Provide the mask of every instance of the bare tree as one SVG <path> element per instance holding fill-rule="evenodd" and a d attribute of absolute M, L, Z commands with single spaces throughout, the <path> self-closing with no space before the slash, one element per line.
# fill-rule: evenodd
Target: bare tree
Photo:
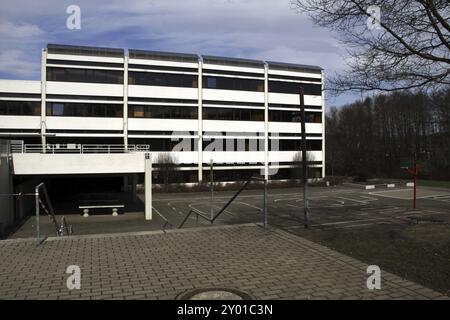
<path fill-rule="evenodd" d="M 437 85 L 450 85 L 450 5 L 448 0 L 373 0 L 369 2 L 364 0 L 291 0 L 292 6 L 300 12 L 306 12 L 312 19 L 314 23 L 333 32 L 337 32 L 337 36 L 347 50 L 348 56 L 346 60 L 348 67 L 346 73 L 332 76 L 327 85 L 332 94 L 344 91 L 381 90 L 388 91 L 417 88 L 430 88 Z M 381 17 L 377 19 L 367 11 L 369 5 L 380 7 Z M 379 24 L 380 28 L 371 30 L 367 25 L 368 20 Z"/>
<path fill-rule="evenodd" d="M 176 179 L 178 177 L 178 173 L 177 171 L 178 167 L 177 164 L 177 160 L 169 153 L 160 153 L 157 157 L 155 167 L 159 168 L 159 175 L 161 175 L 160 179 L 162 179 L 164 183 L 165 187 L 167 187 L 169 183 Z"/>
<path fill-rule="evenodd" d="M 400 168 L 402 158 L 417 159 L 421 169 L 421 177 L 442 180 L 450 180 L 450 87 L 426 93 L 420 91 L 414 92 L 410 90 L 379 94 L 361 101 L 357 101 L 339 108 L 331 108 L 326 115 L 326 158 L 327 172 L 335 175 L 356 176 L 360 179 L 375 177 L 394 177 L 398 178 L 407 177 L 406 171 Z"/>

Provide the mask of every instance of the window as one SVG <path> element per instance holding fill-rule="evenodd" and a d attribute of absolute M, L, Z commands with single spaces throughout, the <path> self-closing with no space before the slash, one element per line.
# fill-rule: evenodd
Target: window
<path fill-rule="evenodd" d="M 85 104 L 80 104 L 75 108 L 73 110 L 73 116 L 80 117 L 85 117 L 89 116 L 89 114 L 90 110 L 89 105 Z"/>
<path fill-rule="evenodd" d="M 64 115 L 64 105 L 59 103 L 56 103 L 52 104 L 52 115 L 56 116 L 60 116 Z"/>
<path fill-rule="evenodd" d="M 176 74 L 161 73 L 147 72 L 139 72 L 129 71 L 129 84 L 134 85 L 164 86 L 179 87 L 189 87 L 198 88 L 198 78 L 196 75 Z"/>
<path fill-rule="evenodd" d="M 123 117 L 123 105 L 109 105 L 105 104 L 85 103 L 47 103 L 47 116 L 59 116 L 82 117 Z"/>
<path fill-rule="evenodd" d="M 271 110 L 269 110 L 269 121 L 278 122 L 301 122 L 301 112 L 299 111 L 272 110 Z M 322 121 L 322 116 L 321 112 L 307 112 L 305 113 L 306 119 L 304 120 L 308 123 L 321 123 Z"/>
<path fill-rule="evenodd" d="M 253 91 L 264 92 L 264 80 L 249 79 L 233 78 L 224 77 L 204 76 L 203 79 L 203 84 L 204 88 L 215 89 L 239 90 L 244 91 Z"/>
<path fill-rule="evenodd" d="M 65 68 L 47 67 L 47 81 L 77 82 L 95 83 L 123 84 L 123 71 L 115 70 L 88 69 L 74 68 Z"/>
<path fill-rule="evenodd" d="M 138 118 L 143 118 L 144 116 L 144 107 L 142 106 L 130 106 L 132 110 L 133 111 L 129 114 L 133 117 Z"/>
<path fill-rule="evenodd" d="M 307 140 L 307 150 L 314 151 L 321 151 L 322 149 L 322 140 Z"/>
<path fill-rule="evenodd" d="M 147 106 L 139 105 L 129 105 L 129 116 L 136 118 L 145 118 L 168 119 L 198 119 L 198 111 L 197 107 L 181 106 L 168 106 L 146 105 Z"/>
<path fill-rule="evenodd" d="M 237 138 L 236 139 L 227 137 L 228 136 L 223 136 L 223 138 L 209 138 L 205 134 L 203 141 L 203 149 L 207 150 L 209 145 L 220 146 L 222 151 L 235 152 L 243 152 L 264 151 L 264 140 L 251 137 Z"/>
<path fill-rule="evenodd" d="M 0 100 L 0 115 L 14 115 L 35 116 L 39 116 L 40 114 L 41 103 L 38 101 L 10 101 Z"/>
<path fill-rule="evenodd" d="M 246 121 L 264 121 L 264 110 L 252 110 L 248 109 L 228 108 L 224 108 L 204 107 L 203 110 L 203 119 L 208 120 L 223 120 Z"/>
<path fill-rule="evenodd" d="M 86 76 L 92 79 L 93 77 L 94 76 L 90 76 L 88 72 L 93 70 L 76 69 L 72 69 L 68 74 L 71 78 L 71 81 L 76 82 L 86 82 L 85 79 Z"/>
<path fill-rule="evenodd" d="M 207 77 L 207 86 L 205 87 L 210 88 L 216 88 L 217 86 L 217 81 L 215 77 Z"/>
<path fill-rule="evenodd" d="M 276 81 L 269 81 L 269 92 L 282 93 L 295 94 L 299 94 L 300 91 L 299 88 L 302 87 L 305 95 L 321 95 L 322 91 L 320 84 L 310 84 L 290 82 Z"/>
<path fill-rule="evenodd" d="M 321 123 L 322 121 L 322 114 L 317 112 L 306 112 L 306 122 L 313 123 Z"/>
<path fill-rule="evenodd" d="M 272 151 L 301 151 L 302 145 L 302 140 L 298 139 L 294 139 L 286 140 L 282 139 L 278 140 L 278 145 L 277 147 L 277 143 L 269 143 L 269 150 Z M 307 139 L 306 144 L 307 151 L 321 151 L 322 149 L 322 140 L 308 140 Z"/>
<path fill-rule="evenodd" d="M 91 113 L 93 117 L 105 117 L 105 106 L 100 104 L 99 105 L 95 105 L 95 104 L 91 106 L 92 110 L 93 111 Z"/>

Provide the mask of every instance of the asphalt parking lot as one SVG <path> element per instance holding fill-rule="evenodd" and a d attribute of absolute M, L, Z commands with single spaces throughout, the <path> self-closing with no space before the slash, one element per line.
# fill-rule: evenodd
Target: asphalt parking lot
<path fill-rule="evenodd" d="M 353 229 L 368 228 L 378 225 L 402 225 L 427 221 L 440 221 L 445 223 L 450 221 L 450 189 L 420 188 L 418 192 L 417 210 L 412 208 L 412 189 L 404 187 L 389 189 L 381 187 L 374 190 L 365 190 L 355 187 L 337 186 L 339 187 L 309 187 L 310 228 L 323 230 L 332 229 Z M 177 228 L 192 208 L 208 217 L 215 216 L 230 199 L 236 191 L 220 191 L 215 193 L 211 203 L 211 194 L 207 192 L 167 193 L 153 193 L 153 221 L 144 221 L 143 205 L 132 204 L 132 212 L 126 206 L 124 214 L 114 217 L 108 214 L 92 214 L 86 219 L 79 214 L 66 214 L 67 221 L 73 226 L 75 235 L 158 230 Z M 299 188 L 269 188 L 267 203 L 267 220 L 270 225 L 284 228 L 286 230 L 303 228 L 303 190 Z M 215 221 L 213 225 L 224 225 L 246 223 L 263 223 L 263 189 L 244 190 Z M 33 215 L 8 238 L 28 238 L 36 235 L 35 219 Z M 210 222 L 192 213 L 182 228 L 212 226 Z M 54 227 L 49 219 L 42 217 L 41 222 L 42 233 L 49 236 L 54 235 Z M 57 220 L 66 213 L 58 211 Z M 143 201 L 143 194 L 137 196 Z"/>
<path fill-rule="evenodd" d="M 372 190 L 367 190 L 351 187 L 312 187 L 309 194 L 310 226 L 316 228 L 361 228 L 384 224 L 406 224 L 423 221 L 432 220 L 450 222 L 450 191 L 445 189 L 427 188 L 420 188 L 418 192 L 417 209 L 412 208 L 413 189 L 404 187 L 392 188 L 379 188 Z M 226 204 L 234 192 L 215 192 L 213 202 L 209 193 L 183 194 L 155 194 L 153 201 L 153 206 L 156 212 L 166 218 L 174 226 L 178 226 L 191 208 L 210 218 L 212 207 L 213 216 Z M 268 189 L 268 224 L 287 228 L 303 226 L 303 190 L 299 188 L 288 188 L 284 189 Z M 238 196 L 215 222 L 215 224 L 226 224 L 256 222 L 263 222 L 263 190 L 244 190 L 244 192 Z M 184 227 L 203 226 L 209 226 L 210 222 L 197 217 L 193 213 L 186 223 Z"/>

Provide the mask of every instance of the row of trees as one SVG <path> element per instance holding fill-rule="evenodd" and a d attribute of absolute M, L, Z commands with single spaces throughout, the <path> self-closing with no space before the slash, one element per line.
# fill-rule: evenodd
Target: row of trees
<path fill-rule="evenodd" d="M 383 94 L 347 105 L 341 108 L 333 108 L 326 114 L 326 163 L 327 175 L 339 175 L 358 176 L 363 179 L 367 177 L 405 177 L 406 172 L 400 168 L 403 158 L 416 159 L 420 166 L 422 178 L 450 180 L 450 86 L 449 88 L 436 90 L 431 93 L 404 91 L 387 94 Z"/>

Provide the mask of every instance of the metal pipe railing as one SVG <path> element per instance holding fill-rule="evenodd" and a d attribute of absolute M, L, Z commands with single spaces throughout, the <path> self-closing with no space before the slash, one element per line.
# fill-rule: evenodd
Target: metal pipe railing
<path fill-rule="evenodd" d="M 68 235 L 72 234 L 72 230 L 71 226 L 68 227 L 64 215 L 61 220 L 61 224 L 58 225 L 55 215 L 54 210 L 47 191 L 45 184 L 42 182 L 35 187 L 35 194 L 36 216 L 36 233 L 37 245 L 40 245 L 44 240 L 45 242 L 45 237 L 41 239 L 40 220 L 40 208 L 42 207 L 50 217 L 51 220 L 55 228 L 56 234 L 57 236 L 61 236 Z M 41 193 L 43 194 L 46 205 L 43 202 L 41 198 Z"/>
<path fill-rule="evenodd" d="M 203 219 L 212 223 L 219 217 L 236 198 L 248 185 L 252 181 L 264 181 L 264 195 L 263 200 L 264 228 L 267 224 L 267 180 L 263 178 L 257 177 L 250 177 L 233 196 L 218 212 L 214 217 L 208 217 L 200 211 L 196 209 L 192 208 L 190 210 L 183 220 L 180 224 L 178 228 L 181 229 L 193 212 L 197 215 L 197 221 L 199 216 L 203 218 Z"/>
<path fill-rule="evenodd" d="M 76 153 L 80 154 L 91 153 L 104 153 L 106 154 L 115 153 L 142 152 L 149 151 L 150 148 L 149 145 L 128 145 L 128 146 L 120 144 L 82 144 L 47 144 L 44 149 L 43 144 L 11 144 L 10 151 L 11 149 L 11 153 L 40 153 L 61 154 Z"/>

